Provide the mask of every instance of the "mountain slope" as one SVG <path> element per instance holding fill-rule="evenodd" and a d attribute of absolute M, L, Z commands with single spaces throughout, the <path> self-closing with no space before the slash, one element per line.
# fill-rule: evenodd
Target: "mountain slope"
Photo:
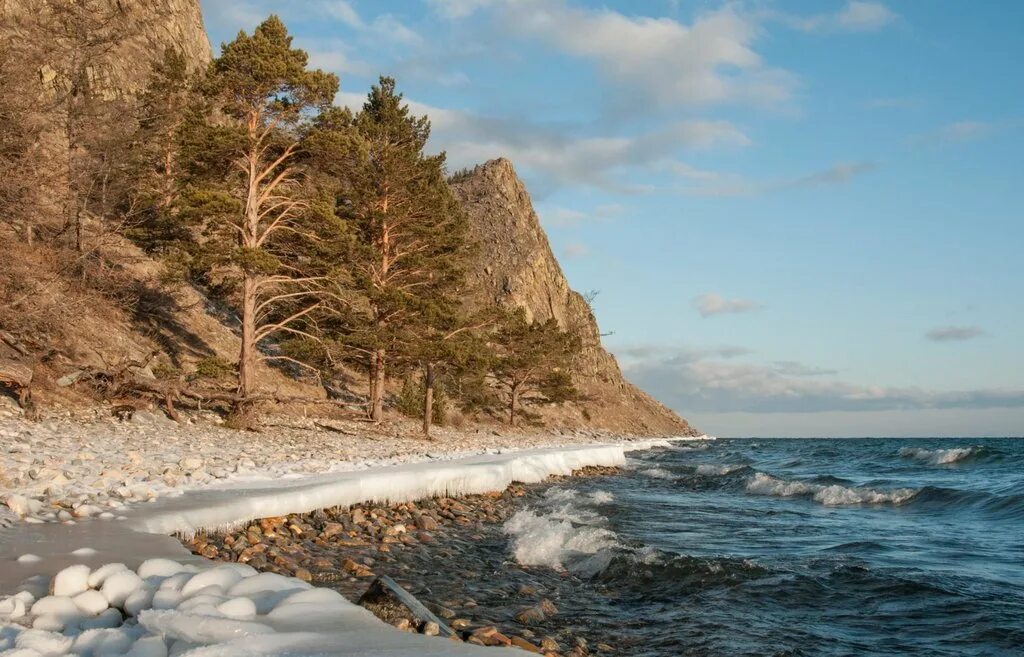
<path fill-rule="evenodd" d="M 468 293 L 470 303 L 476 306 L 490 304 L 524 308 L 528 318 L 543 321 L 553 317 L 562 328 L 579 336 L 583 344 L 576 384 L 588 398 L 585 411 L 577 405 L 546 412 L 560 420 L 634 433 L 693 433 L 693 429 L 682 419 L 625 379 L 614 357 L 603 348 L 597 323 L 587 301 L 570 287 L 551 249 L 524 185 L 507 158 L 490 161 L 455 179 L 451 187 L 469 216 L 471 237 L 478 247 L 474 263 L 469 272 Z"/>

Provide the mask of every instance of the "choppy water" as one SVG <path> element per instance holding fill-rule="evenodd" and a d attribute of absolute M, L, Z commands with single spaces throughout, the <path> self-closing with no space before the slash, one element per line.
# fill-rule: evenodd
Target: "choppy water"
<path fill-rule="evenodd" d="M 557 623 L 537 631 L 569 629 L 612 644 L 619 654 L 647 656 L 688 655 L 1024 655 L 1024 439 L 944 440 L 867 439 L 863 440 L 725 440 L 634 454 L 628 471 L 620 476 L 569 480 L 534 491 L 505 525 L 456 543 L 454 556 L 473 571 L 460 579 L 449 572 L 426 583 L 427 593 L 439 595 L 457 581 L 462 595 L 471 594 L 493 618 L 522 605 L 509 592 L 525 581 L 554 599 L 562 611 Z"/>

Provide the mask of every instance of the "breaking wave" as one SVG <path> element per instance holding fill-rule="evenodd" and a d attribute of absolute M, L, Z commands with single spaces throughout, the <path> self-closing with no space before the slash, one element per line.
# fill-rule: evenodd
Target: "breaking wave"
<path fill-rule="evenodd" d="M 902 447 L 897 454 L 901 457 L 912 459 L 920 462 L 938 465 L 947 465 L 972 460 L 990 455 L 991 451 L 983 446 L 971 446 L 967 447 L 942 449 L 929 449 L 917 447 Z"/>
<path fill-rule="evenodd" d="M 512 551 L 518 564 L 529 566 L 544 566 L 559 570 L 584 571 L 589 569 L 588 564 L 593 556 L 618 544 L 616 534 L 604 528 L 575 522 L 571 520 L 540 514 L 528 509 L 517 512 L 504 525 L 504 532 L 512 537 Z"/>
<path fill-rule="evenodd" d="M 808 498 L 827 506 L 870 505 L 888 504 L 901 505 L 911 500 L 919 491 L 911 488 L 903 488 L 891 490 L 880 490 L 864 487 L 849 487 L 838 484 L 825 485 L 801 481 L 780 479 L 758 471 L 747 483 L 746 490 L 754 494 L 781 497 L 799 497 Z"/>

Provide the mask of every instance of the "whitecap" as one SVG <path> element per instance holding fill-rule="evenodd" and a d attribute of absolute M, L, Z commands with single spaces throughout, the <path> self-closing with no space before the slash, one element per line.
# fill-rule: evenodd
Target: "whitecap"
<path fill-rule="evenodd" d="M 516 560 L 520 565 L 535 566 L 545 566 L 558 570 L 564 570 L 567 560 L 582 555 L 592 555 L 617 545 L 616 535 L 607 529 L 586 525 L 578 525 L 569 520 L 540 515 L 528 509 L 517 512 L 504 524 L 504 531 L 512 537 L 512 550 Z"/>
<path fill-rule="evenodd" d="M 664 479 L 673 479 L 674 475 L 666 469 L 656 467 L 643 470 L 638 473 L 648 477 Z"/>
<path fill-rule="evenodd" d="M 986 448 L 979 446 L 970 446 L 970 447 L 939 449 L 930 449 L 915 447 L 905 447 L 900 449 L 898 453 L 901 457 L 908 458 L 927 463 L 938 465 L 946 465 L 959 462 L 973 457 L 981 453 Z"/>
<path fill-rule="evenodd" d="M 702 464 L 696 467 L 696 474 L 707 476 L 722 476 L 730 474 L 746 467 L 742 465 L 724 465 Z"/>
<path fill-rule="evenodd" d="M 746 485 L 747 491 L 755 494 L 782 497 L 808 497 L 826 506 L 839 506 L 873 504 L 902 504 L 910 500 L 918 491 L 914 489 L 904 488 L 889 490 L 880 490 L 864 487 L 847 487 L 839 485 L 822 485 L 792 480 L 780 479 L 764 473 L 757 473 Z"/>

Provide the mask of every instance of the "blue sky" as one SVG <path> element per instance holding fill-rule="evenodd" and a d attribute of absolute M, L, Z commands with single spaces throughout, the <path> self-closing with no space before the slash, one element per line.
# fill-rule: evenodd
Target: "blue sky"
<path fill-rule="evenodd" d="M 432 116 L 434 149 L 447 149 L 452 170 L 503 155 L 512 160 L 528 187 L 569 279 L 578 290 L 600 290 L 594 306 L 607 341 L 629 377 L 707 432 L 724 435 L 1024 435 L 1024 151 L 1023 2 L 709 1 L 585 2 L 581 0 L 430 0 L 426 2 L 201 0 L 214 46 L 276 11 L 318 65 L 341 75 L 339 103 L 357 105 L 380 73 L 394 76 L 416 110 Z"/>

